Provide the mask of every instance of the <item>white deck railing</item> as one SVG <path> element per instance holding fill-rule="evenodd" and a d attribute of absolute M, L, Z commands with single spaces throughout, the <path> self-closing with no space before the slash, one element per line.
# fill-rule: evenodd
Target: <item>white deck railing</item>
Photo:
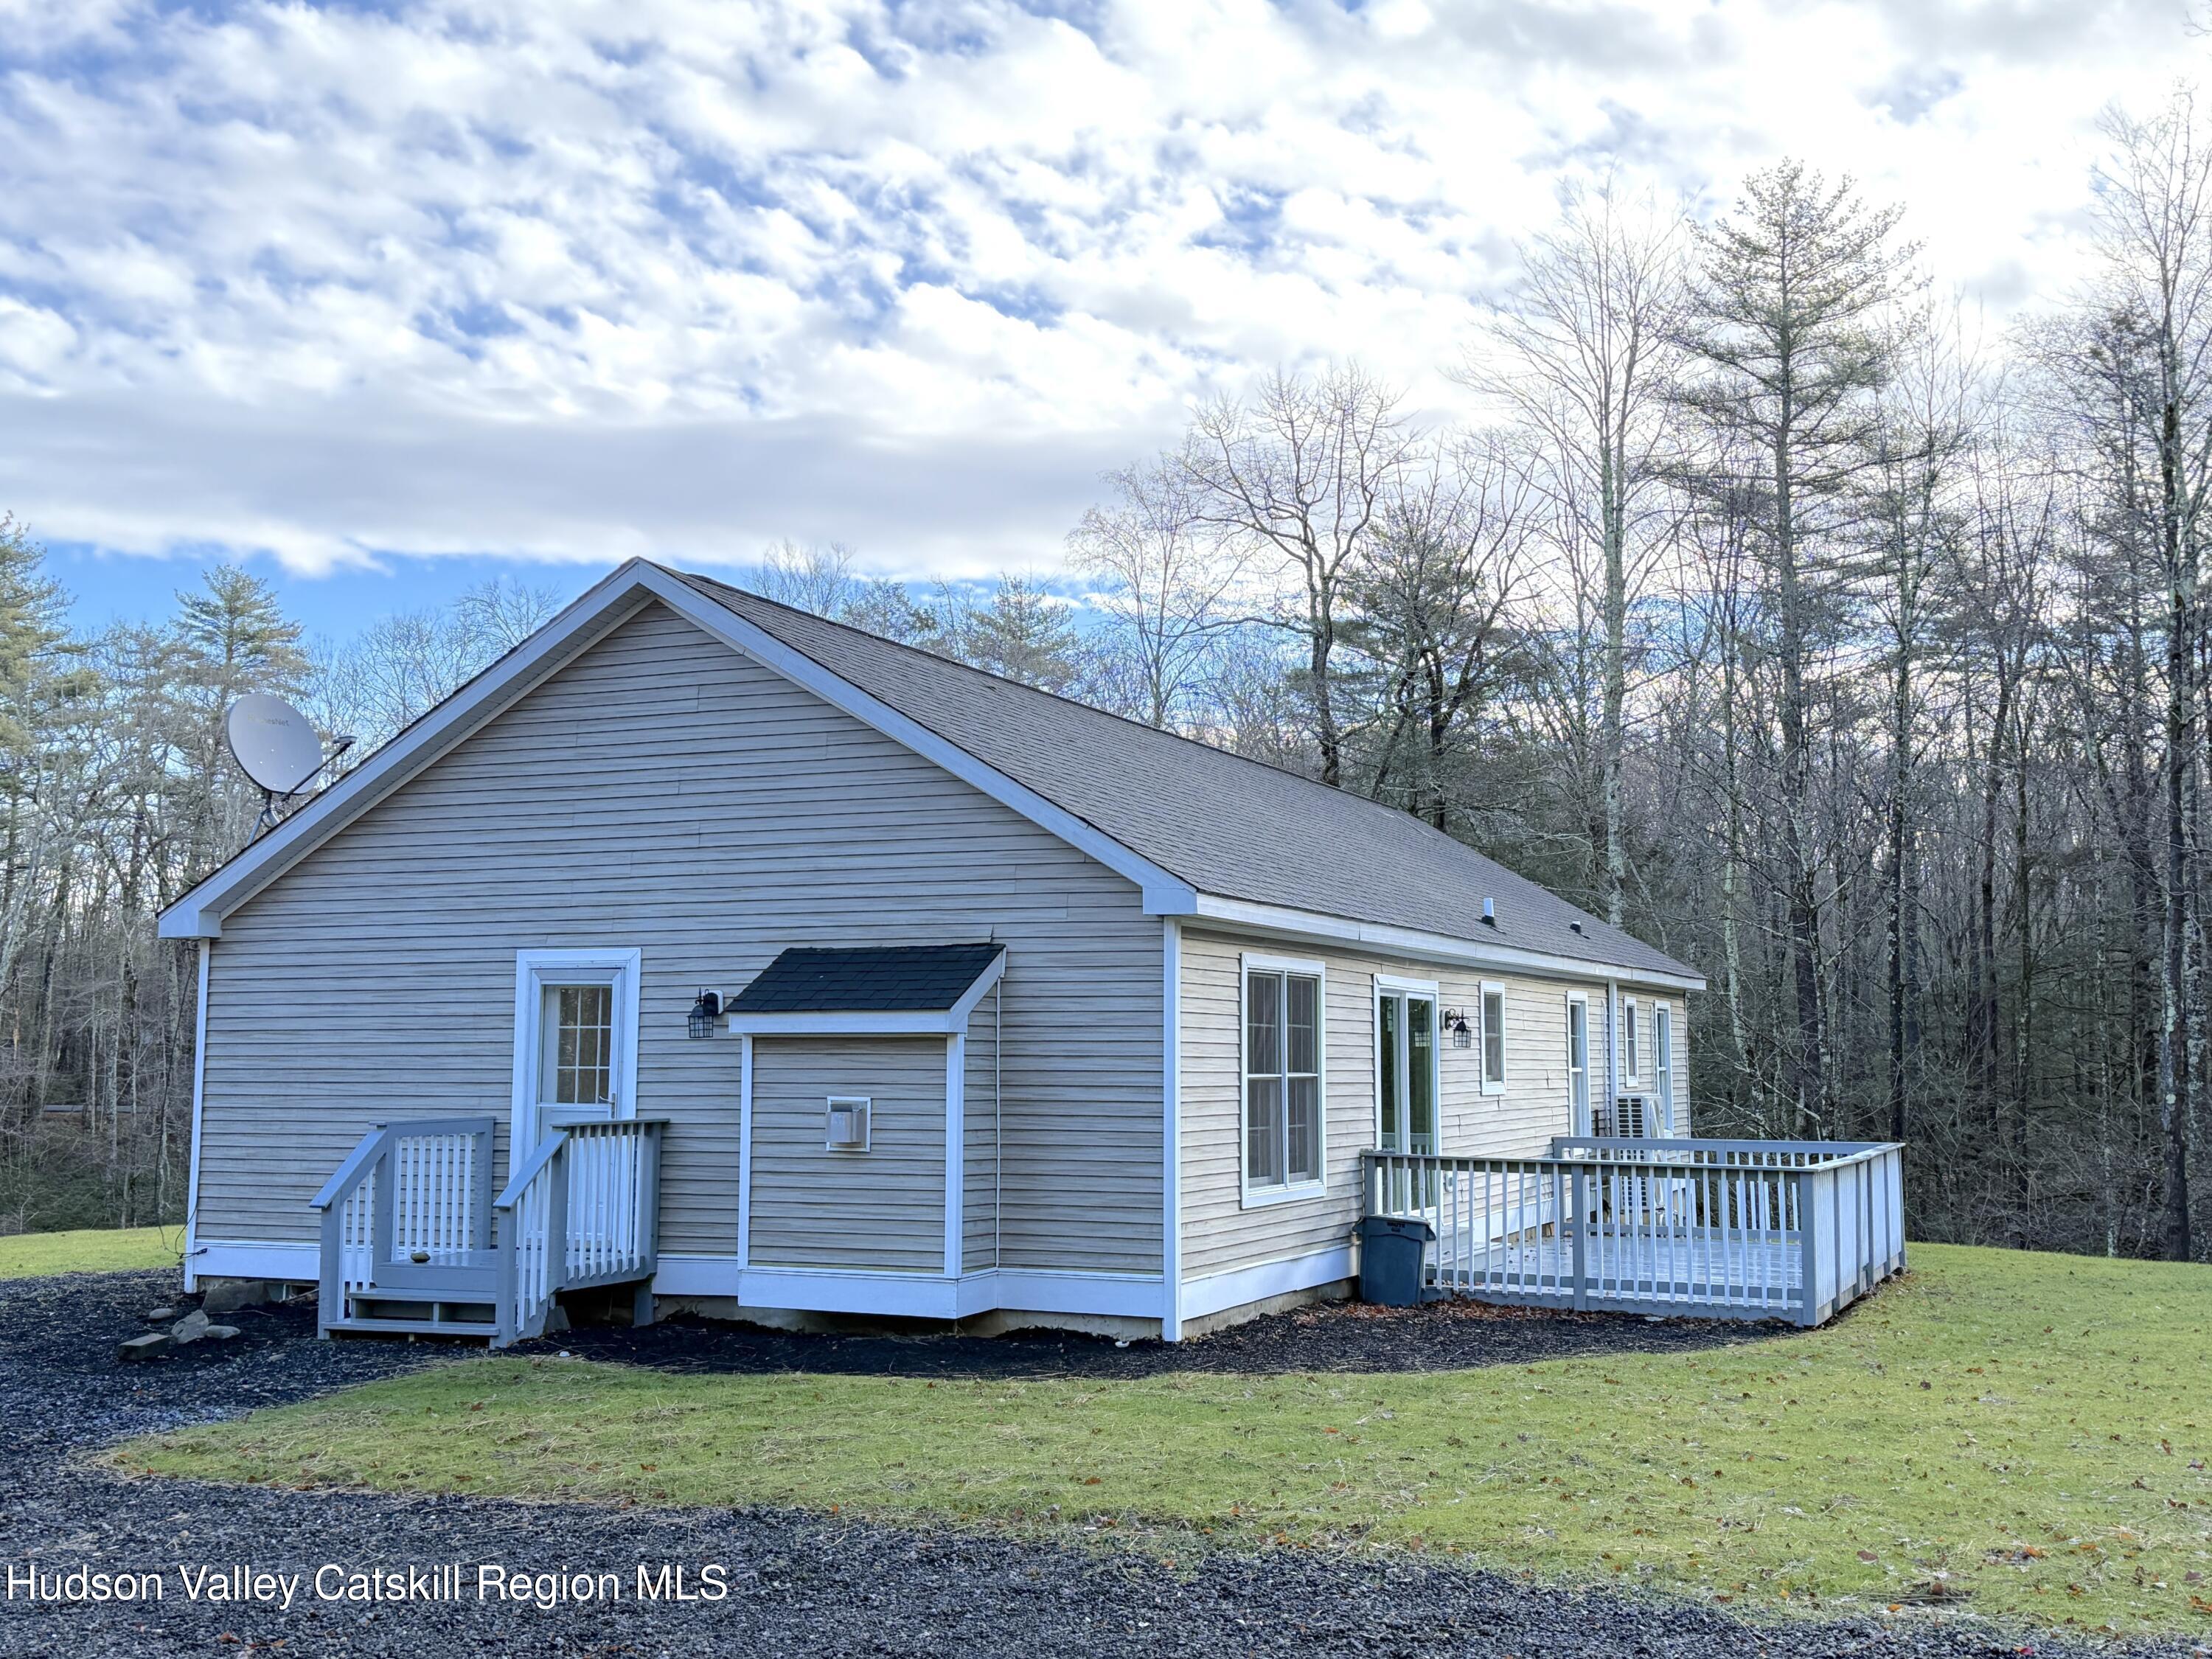
<path fill-rule="evenodd" d="M 660 1138 L 665 1120 L 643 1118 L 587 1122 L 552 1129 L 525 1160 L 494 1203 L 501 1224 L 498 1346 L 543 1334 L 556 1295 L 562 1291 L 650 1279 L 657 1267 L 657 1202 Z"/>
<path fill-rule="evenodd" d="M 1544 1158 L 1511 1158 L 1366 1152 L 1367 1213 L 1425 1220 L 1436 1231 L 1424 1268 L 1429 1285 L 1482 1299 L 1573 1308 L 1788 1320 L 1816 1325 L 1903 1266 L 1902 1148 L 1893 1144 L 1561 1139 Z"/>

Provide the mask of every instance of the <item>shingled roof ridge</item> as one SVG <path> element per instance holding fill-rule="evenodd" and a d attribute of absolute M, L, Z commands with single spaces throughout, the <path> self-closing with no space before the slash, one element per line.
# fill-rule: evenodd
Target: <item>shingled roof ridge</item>
<path fill-rule="evenodd" d="M 1093 704 L 829 617 L 706 575 L 667 566 L 654 567 L 714 598 L 716 590 L 729 592 L 813 624 L 832 629 L 876 646 L 886 647 L 958 672 L 1061 703 L 1090 715 L 1119 722 L 1134 732 L 1188 745 L 1218 759 L 1238 763 L 1312 789 L 1326 791 L 1332 801 L 1382 816 L 1396 824 L 1412 826 L 1492 866 L 1510 878 L 1539 889 L 1546 896 L 1595 923 L 1639 944 L 1646 943 L 1528 878 L 1413 814 L 1364 795 L 1348 792 L 1283 766 L 1126 716 Z"/>

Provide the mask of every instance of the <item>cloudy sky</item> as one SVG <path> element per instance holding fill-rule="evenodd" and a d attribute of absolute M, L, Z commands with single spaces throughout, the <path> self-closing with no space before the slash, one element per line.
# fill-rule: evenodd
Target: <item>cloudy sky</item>
<path fill-rule="evenodd" d="M 1446 419 L 1456 393 L 1438 374 L 1515 272 L 1515 240 L 1547 222 L 1563 179 L 1609 167 L 1717 209 L 1747 169 L 1791 153 L 1905 204 L 1932 274 L 2005 315 L 2059 294 L 2074 275 L 2100 106 L 2154 100 L 2210 62 L 2185 0 L 1372 0 L 775 4 L 775 0 L 509 0 L 220 5 L 216 0 L 0 0 L 0 505 L 29 520 L 91 609 L 145 613 L 214 556 L 249 557 L 321 622 L 435 594 L 509 561 L 568 587 L 633 552 L 704 565 L 748 562 L 774 537 L 844 540 L 872 568 L 909 575 L 1051 567 L 1100 470 L 1168 441 L 1194 398 L 1273 364 L 1357 355 Z"/>

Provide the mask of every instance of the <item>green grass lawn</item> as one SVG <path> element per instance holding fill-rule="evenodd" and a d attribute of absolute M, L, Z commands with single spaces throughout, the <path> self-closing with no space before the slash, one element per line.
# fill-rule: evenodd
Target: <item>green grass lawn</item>
<path fill-rule="evenodd" d="M 1125 1537 L 1170 1555 L 1191 1541 L 1408 1548 L 1548 1577 L 1622 1582 L 1761 1609 L 1808 1612 L 1936 1601 L 2027 1621 L 2171 1632 L 2212 1626 L 2212 1269 L 1921 1245 L 1911 1274 L 1826 1330 L 1695 1354 L 1621 1355 L 1454 1373 L 1176 1376 L 1136 1382 L 933 1382 L 817 1376 L 699 1377 L 554 1358 L 475 1358 L 307 1404 L 136 1441 L 115 1455 L 129 1469 L 231 1480 L 666 1504 L 769 1504 Z"/>
<path fill-rule="evenodd" d="M 100 1272 L 178 1266 L 181 1259 L 184 1231 L 179 1227 L 70 1231 L 0 1237 L 0 1280 L 77 1272 Z"/>

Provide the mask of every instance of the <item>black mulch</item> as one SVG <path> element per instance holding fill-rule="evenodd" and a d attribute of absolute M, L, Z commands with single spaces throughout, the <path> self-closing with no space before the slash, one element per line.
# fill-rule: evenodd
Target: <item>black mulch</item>
<path fill-rule="evenodd" d="M 1969 1624 L 1921 1619 L 1753 1626 L 1717 1610 L 1595 1592 L 1566 1593 L 1413 1559 L 1285 1550 L 1191 1553 L 1177 1565 L 1133 1550 L 1058 1547 L 992 1535 L 847 1523 L 788 1512 L 643 1510 L 232 1488 L 115 1478 L 80 1455 L 123 1437 L 289 1401 L 453 1357 L 457 1351 L 422 1343 L 317 1343 L 309 1307 L 240 1314 L 240 1339 L 142 1367 L 118 1365 L 111 1351 L 173 1280 L 137 1273 L 0 1284 L 0 1553 L 9 1571 L 161 1573 L 161 1601 L 0 1601 L 0 1652 L 88 1656 L 235 1653 L 418 1655 L 457 1653 L 1091 1656 L 1540 1656 L 1819 1659 L 1847 1655 L 1993 1659 L 2021 1645 Z M 1292 1320 L 1241 1340 L 1280 1370 L 1300 1341 L 1339 1370 L 1355 1366 L 1361 1340 L 1387 1351 L 1419 1340 L 1462 1343 L 1488 1363 L 1564 1352 L 1589 1322 L 1477 1319 L 1427 1311 L 1415 1317 Z M 573 1349 L 624 1357 L 620 1343 L 731 1363 L 721 1341 L 767 1342 L 756 1364 L 860 1364 L 856 1339 L 757 1338 L 682 1325 L 656 1334 L 575 1333 L 561 1340 Z M 314 1599 L 315 1570 L 426 1569 L 461 1565 L 460 1600 L 368 1602 Z M 623 1598 L 538 1607 L 476 1597 L 477 1566 L 618 1575 Z M 186 1600 L 179 1568 L 237 1563 L 307 1578 L 291 1607 Z M 1170 1364 L 1158 1352 L 1036 1340 L 1015 1345 L 1061 1373 Z M 638 1568 L 684 1567 L 689 1589 L 720 1599 L 641 1601 Z M 2205 1655 L 2205 1647 L 2174 1641 L 2133 1649 L 2134 1659 Z M 878 1341 L 878 1354 L 910 1361 L 928 1342 Z M 2038 1640 L 2033 1650 L 2053 1657 L 2094 1650 Z"/>
<path fill-rule="evenodd" d="M 1452 1300 L 1402 1310 L 1340 1302 L 1271 1316 L 1184 1343 L 1127 1342 L 1036 1330 L 990 1338 L 939 1334 L 795 1334 L 684 1317 L 642 1329 L 582 1328 L 563 1334 L 556 1345 L 584 1356 L 684 1372 L 808 1372 L 989 1379 L 1077 1376 L 1124 1380 L 1173 1373 L 1389 1372 L 1458 1370 L 1626 1352 L 1671 1352 L 1775 1339 L 1791 1327 L 1741 1321 L 1652 1321 L 1630 1315 L 1556 1313 Z"/>

